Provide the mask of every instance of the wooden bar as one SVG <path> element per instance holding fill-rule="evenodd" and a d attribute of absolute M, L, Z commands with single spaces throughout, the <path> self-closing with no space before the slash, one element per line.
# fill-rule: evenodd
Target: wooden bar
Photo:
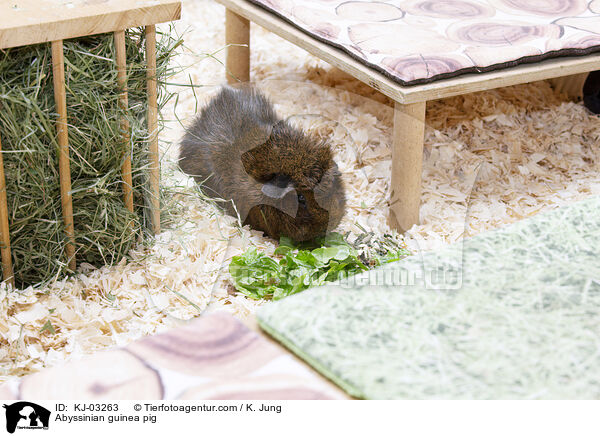
<path fill-rule="evenodd" d="M 426 102 L 422 102 L 404 105 L 396 102 L 394 112 L 393 140 L 392 147 L 392 164 L 390 194 L 390 203 L 389 225 L 401 232 L 405 232 L 419 222 L 419 212 L 421 192 L 422 164 Z"/>
<path fill-rule="evenodd" d="M 157 94 L 156 67 L 156 36 L 155 25 L 150 25 L 145 27 L 146 42 L 147 76 L 148 109 L 147 118 L 149 137 L 150 173 L 150 186 L 151 196 L 150 203 L 153 230 L 156 235 L 160 232 L 160 200 L 159 193 L 160 171 L 158 140 L 158 117 Z"/>
<path fill-rule="evenodd" d="M 249 82 L 250 78 L 250 24 L 248 20 L 226 8 L 226 33 L 227 55 L 226 59 L 227 81 L 231 84 L 239 82 Z"/>
<path fill-rule="evenodd" d="M 118 75 L 118 83 L 120 90 L 119 105 L 123 113 L 120 123 L 121 134 L 125 150 L 122 167 L 123 189 L 124 201 L 127 208 L 130 212 L 134 212 L 132 185 L 133 187 L 132 174 L 130 124 L 125 114 L 128 109 L 127 72 L 125 36 L 125 31 L 121 30 L 114 32 L 114 37 Z"/>
<path fill-rule="evenodd" d="M 2 264 L 3 281 L 14 287 L 15 286 L 12 262 L 10 243 L 9 225 L 8 216 L 9 216 L 8 209 L 6 187 L 3 160 L 1 140 L 0 141 L 0 243 L 2 244 L 2 248 L 0 249 Z"/>
<path fill-rule="evenodd" d="M 62 211 L 66 234 L 69 241 L 66 245 L 66 256 L 69 267 L 72 272 L 76 269 L 74 228 L 71 192 L 71 183 L 67 119 L 66 93 L 65 84 L 64 63 L 63 44 L 62 40 L 52 41 L 53 80 L 56 109 L 59 116 L 57 123 L 57 133 L 59 149 L 59 171 Z"/>

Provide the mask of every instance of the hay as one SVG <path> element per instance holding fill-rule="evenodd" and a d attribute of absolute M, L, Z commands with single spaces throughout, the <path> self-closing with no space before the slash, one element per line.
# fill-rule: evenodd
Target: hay
<path fill-rule="evenodd" d="M 129 111 L 126 115 L 131 124 L 133 181 L 135 213 L 128 212 L 123 202 L 121 168 L 127 145 L 122 142 L 119 121 L 123 114 L 118 105 L 119 94 L 112 33 L 65 41 L 64 46 L 72 188 L 77 263 L 85 262 L 97 266 L 117 262 L 127 254 L 148 224 L 145 201 L 149 194 L 147 190 L 146 125 L 146 78 L 143 31 L 136 29 L 127 31 L 126 46 L 129 71 L 128 83 Z M 40 44 L 0 51 L 0 136 L 2 141 L 7 185 L 11 241 L 16 283 L 18 287 L 34 284 L 41 285 L 64 275 L 67 269 L 64 252 L 67 241 L 62 220 L 55 121 L 56 117 L 52 79 L 52 62 L 50 44 Z M 157 44 L 157 64 L 159 81 L 164 81 L 170 74 L 168 62 L 178 41 L 164 34 Z M 170 96 L 162 84 L 159 106 L 163 106 Z"/>

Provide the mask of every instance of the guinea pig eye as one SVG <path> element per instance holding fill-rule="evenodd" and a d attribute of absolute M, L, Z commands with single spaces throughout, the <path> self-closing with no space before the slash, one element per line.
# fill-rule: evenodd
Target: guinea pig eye
<path fill-rule="evenodd" d="M 306 200 L 303 194 L 298 194 L 298 197 L 297 195 L 299 205 L 304 206 L 306 206 Z"/>

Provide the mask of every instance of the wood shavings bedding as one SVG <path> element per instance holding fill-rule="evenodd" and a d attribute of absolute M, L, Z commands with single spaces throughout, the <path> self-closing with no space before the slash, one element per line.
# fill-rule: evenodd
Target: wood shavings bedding
<path fill-rule="evenodd" d="M 142 336 L 166 330 L 207 310 L 225 309 L 242 319 L 251 317 L 259 303 L 228 291 L 227 261 L 251 244 L 271 255 L 275 243 L 246 228 L 241 229 L 234 218 L 220 215 L 214 206 L 201 200 L 192 181 L 175 169 L 177 146 L 184 128 L 174 120 L 163 136 L 163 186 L 180 193 L 181 217 L 175 227 L 164 231 L 152 245 L 137 247 L 130 262 L 95 270 L 82 267 L 77 277 L 54 283 L 43 289 L 10 292 L 0 287 L 0 381 L 111 346 L 122 346 Z M 547 83 L 541 82 L 431 102 L 428 106 L 423 174 L 421 224 L 412 228 L 407 242 L 413 250 L 432 250 L 458 240 L 600 192 L 600 120 L 575 103 L 555 94 Z M 369 231 L 386 232 L 387 198 L 391 160 L 392 106 L 384 96 L 257 26 L 252 27 L 252 76 L 273 100 L 279 114 L 331 141 L 348 193 L 348 213 L 341 226 L 343 230 L 356 230 L 355 221 Z M 187 50 L 177 61 L 189 66 L 174 83 L 194 82 L 199 88 L 178 88 L 179 100 L 162 112 L 166 119 L 180 119 L 185 126 L 224 80 L 224 8 L 208 0 L 184 0 L 182 19 L 175 27 L 185 32 Z"/>

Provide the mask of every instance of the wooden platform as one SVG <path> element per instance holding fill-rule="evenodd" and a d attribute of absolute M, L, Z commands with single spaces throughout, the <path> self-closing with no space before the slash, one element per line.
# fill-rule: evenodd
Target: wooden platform
<path fill-rule="evenodd" d="M 181 2 L 173 0 L 111 0 L 102 2 L 86 0 L 61 1 L 53 0 L 13 0 L 0 2 L 0 49 L 78 37 L 165 22 L 179 19 L 181 12 Z"/>
<path fill-rule="evenodd" d="M 469 74 L 421 85 L 403 86 L 353 58 L 341 50 L 316 39 L 268 11 L 246 0 L 216 0 L 227 8 L 226 31 L 228 44 L 249 44 L 249 21 L 254 22 L 362 81 L 395 101 L 394 141 L 392 148 L 392 168 L 390 225 L 403 232 L 418 222 L 421 187 L 421 165 L 426 101 L 535 81 L 574 75 L 600 69 L 600 54 L 592 54 L 587 56 L 558 58 L 484 73 Z M 229 46 L 227 65 L 230 73 L 229 81 L 249 81 L 249 50 L 236 46 Z"/>

